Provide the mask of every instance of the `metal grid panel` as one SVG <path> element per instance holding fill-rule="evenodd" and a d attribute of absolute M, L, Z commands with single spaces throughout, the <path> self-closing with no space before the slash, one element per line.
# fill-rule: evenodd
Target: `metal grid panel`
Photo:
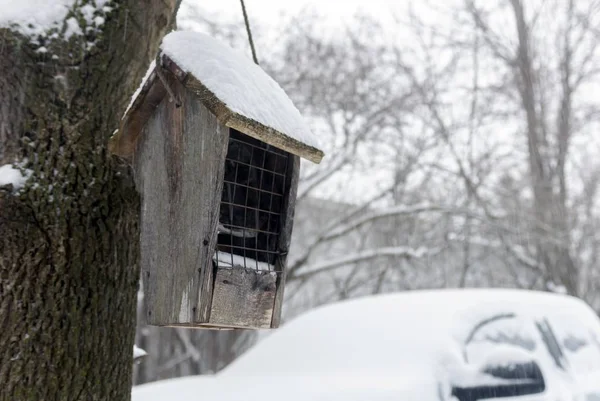
<path fill-rule="evenodd" d="M 278 256 L 278 243 L 281 230 L 281 216 L 283 205 L 289 156 L 287 152 L 273 147 L 230 128 L 229 145 L 225 163 L 224 180 L 220 208 L 217 249 L 215 260 L 218 268 L 229 268 L 238 267 L 263 271 L 276 271 L 275 262 Z"/>

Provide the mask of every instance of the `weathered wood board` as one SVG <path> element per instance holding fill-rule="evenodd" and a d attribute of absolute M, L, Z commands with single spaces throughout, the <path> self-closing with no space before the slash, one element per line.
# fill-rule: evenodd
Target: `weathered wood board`
<path fill-rule="evenodd" d="M 300 164 L 300 158 L 290 153 L 288 161 L 288 169 L 286 178 L 284 203 L 282 212 L 281 227 L 279 242 L 279 255 L 276 261 L 275 270 L 281 272 L 278 276 L 276 293 L 271 327 L 275 328 L 279 327 L 281 318 L 287 269 L 287 256 L 290 246 L 293 227 L 295 206 L 299 178 Z"/>
<path fill-rule="evenodd" d="M 221 125 L 213 115 L 188 91 L 172 76 L 167 76 L 170 85 L 181 102 L 181 107 L 177 108 L 168 96 L 164 98 L 144 128 L 134 159 L 137 183 L 142 193 L 141 230 L 141 265 L 144 281 L 148 323 L 154 325 L 191 325 L 208 321 L 212 288 L 212 258 L 215 247 L 224 163 L 228 140 L 228 128 Z"/>
<path fill-rule="evenodd" d="M 273 272 L 263 272 L 252 269 L 235 268 L 227 269 L 217 269 L 209 325 L 250 328 L 270 328 L 271 324 L 276 290 L 277 275 Z"/>
<path fill-rule="evenodd" d="M 288 154 L 288 166 L 277 248 L 279 254 L 275 262 L 276 273 L 237 268 L 214 269 L 213 259 L 217 241 L 217 231 L 226 157 L 229 139 L 229 128 L 213 114 L 211 110 L 192 88 L 185 87 L 178 78 L 165 69 L 164 74 L 170 91 L 150 88 L 149 93 L 165 93 L 164 97 L 151 114 L 136 142 L 136 150 L 132 154 L 137 187 L 142 195 L 141 226 L 141 264 L 147 309 L 147 321 L 150 325 L 205 328 L 274 328 L 279 326 L 284 295 L 287 253 L 290 245 L 300 165 L 300 157 Z M 154 85 L 164 85 L 159 80 Z M 171 94 L 177 99 L 178 107 Z"/>

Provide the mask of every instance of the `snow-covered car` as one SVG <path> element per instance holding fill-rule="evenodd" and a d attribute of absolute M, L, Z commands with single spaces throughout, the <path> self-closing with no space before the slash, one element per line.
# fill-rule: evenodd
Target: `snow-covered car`
<path fill-rule="evenodd" d="M 566 295 L 516 290 L 483 289 L 416 291 L 362 298 L 317 308 L 293 320 L 268 336 L 217 375 L 180 378 L 133 387 L 133 401 L 278 400 L 292 401 L 325 400 L 465 401 L 499 398 L 522 401 L 545 400 L 600 401 L 600 321 L 591 308 L 581 300 Z"/>

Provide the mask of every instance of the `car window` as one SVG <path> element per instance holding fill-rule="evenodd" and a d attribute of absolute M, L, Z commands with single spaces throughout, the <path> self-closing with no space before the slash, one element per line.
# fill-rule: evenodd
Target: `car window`
<path fill-rule="evenodd" d="M 552 358 L 556 366 L 561 369 L 567 371 L 567 362 L 565 356 L 563 352 L 563 348 L 555 334 L 547 318 L 543 318 L 543 319 L 536 321 L 536 325 L 541 335 L 543 341 L 549 354 Z"/>
<path fill-rule="evenodd" d="M 549 318 L 552 329 L 567 361 L 575 373 L 583 373 L 600 372 L 600 347 L 598 343 L 598 338 L 595 325 L 589 324 L 573 316 L 566 314 L 563 315 L 555 314 Z"/>
<path fill-rule="evenodd" d="M 490 353 L 499 348 L 498 346 L 502 345 L 501 349 L 506 349 L 506 346 L 513 347 L 531 353 L 535 353 L 539 345 L 539 337 L 532 322 L 530 320 L 515 316 L 508 316 L 495 319 L 492 317 L 483 323 L 474 326 L 473 331 L 469 337 L 468 342 L 465 346 L 465 355 L 469 363 L 482 363 L 486 361 Z"/>

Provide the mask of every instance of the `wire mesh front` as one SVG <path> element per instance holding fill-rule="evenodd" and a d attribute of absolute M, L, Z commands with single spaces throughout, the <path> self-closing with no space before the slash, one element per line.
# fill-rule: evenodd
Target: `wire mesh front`
<path fill-rule="evenodd" d="M 215 259 L 218 268 L 231 268 L 235 267 L 265 271 L 277 271 L 275 265 L 278 254 L 278 245 L 281 229 L 281 216 L 284 200 L 288 159 L 288 153 L 245 135 L 230 128 L 230 136 L 225 165 L 223 189 L 220 206 L 217 247 Z"/>

